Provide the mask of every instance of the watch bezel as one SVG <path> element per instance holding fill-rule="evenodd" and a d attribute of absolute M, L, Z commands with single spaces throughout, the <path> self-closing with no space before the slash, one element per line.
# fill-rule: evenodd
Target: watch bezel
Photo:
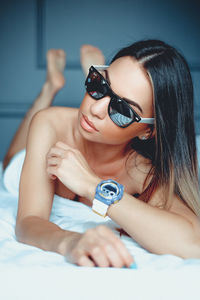
<path fill-rule="evenodd" d="M 104 180 L 99 183 L 96 188 L 96 192 L 95 197 L 97 200 L 101 201 L 107 205 L 109 206 L 114 203 L 118 201 L 122 198 L 124 190 L 124 186 L 112 179 L 107 179 L 109 180 Z M 110 193 L 108 197 L 107 198 L 105 192 L 103 192 L 103 188 L 107 185 L 111 185 L 112 187 L 114 186 L 116 190 L 116 192 L 111 196 L 110 197 Z"/>

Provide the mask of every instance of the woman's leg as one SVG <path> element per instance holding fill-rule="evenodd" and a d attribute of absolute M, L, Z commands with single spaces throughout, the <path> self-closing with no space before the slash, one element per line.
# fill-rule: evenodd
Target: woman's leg
<path fill-rule="evenodd" d="M 3 161 L 3 168 L 5 169 L 9 162 L 12 157 L 19 151 L 26 147 L 26 141 L 29 127 L 31 120 L 35 113 L 50 106 L 56 94 L 65 84 L 65 80 L 63 74 L 66 62 L 66 56 L 64 50 L 56 50 L 52 49 L 47 52 L 47 75 L 46 80 L 39 95 L 35 100 L 20 125 L 11 143 Z"/>
<path fill-rule="evenodd" d="M 86 76 L 87 76 L 89 69 L 91 65 L 104 65 L 105 63 L 105 59 L 103 54 L 100 49 L 91 45 L 86 45 L 88 44 L 84 45 L 83 45 L 80 50 L 80 57 L 82 69 L 85 75 Z"/>

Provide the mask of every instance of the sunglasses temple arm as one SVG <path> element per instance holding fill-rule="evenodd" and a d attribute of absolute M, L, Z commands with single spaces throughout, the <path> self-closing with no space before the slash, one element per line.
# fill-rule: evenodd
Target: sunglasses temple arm
<path fill-rule="evenodd" d="M 154 118 L 140 118 L 142 119 L 138 122 L 141 123 L 154 124 Z"/>
<path fill-rule="evenodd" d="M 93 65 L 93 67 L 100 71 L 103 70 L 107 69 L 109 66 L 110 65 Z"/>

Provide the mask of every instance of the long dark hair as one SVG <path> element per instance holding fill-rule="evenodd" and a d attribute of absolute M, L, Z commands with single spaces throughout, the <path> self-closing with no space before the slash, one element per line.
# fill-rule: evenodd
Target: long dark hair
<path fill-rule="evenodd" d="M 121 57 L 128 56 L 132 56 L 144 67 L 151 79 L 153 88 L 154 100 L 155 136 L 147 141 L 142 141 L 137 138 L 133 139 L 132 144 L 133 148 L 139 153 L 146 157 L 150 158 L 153 166 L 151 172 L 153 175 L 150 182 L 144 192 L 144 198 L 147 203 L 150 197 L 157 187 L 163 187 L 165 192 L 166 206 L 170 204 L 171 195 L 175 193 L 179 197 L 200 217 L 200 201 L 198 179 L 197 157 L 196 150 L 193 110 L 193 86 L 190 71 L 187 63 L 184 57 L 173 47 L 159 40 L 144 40 L 133 44 L 119 51 L 113 59 L 112 62 Z"/>

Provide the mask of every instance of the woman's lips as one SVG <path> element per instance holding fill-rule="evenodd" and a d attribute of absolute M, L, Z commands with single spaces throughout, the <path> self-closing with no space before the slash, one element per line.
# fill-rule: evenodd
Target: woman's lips
<path fill-rule="evenodd" d="M 83 114 L 82 115 L 80 122 L 82 128 L 89 132 L 91 132 L 98 131 L 92 122 Z"/>

